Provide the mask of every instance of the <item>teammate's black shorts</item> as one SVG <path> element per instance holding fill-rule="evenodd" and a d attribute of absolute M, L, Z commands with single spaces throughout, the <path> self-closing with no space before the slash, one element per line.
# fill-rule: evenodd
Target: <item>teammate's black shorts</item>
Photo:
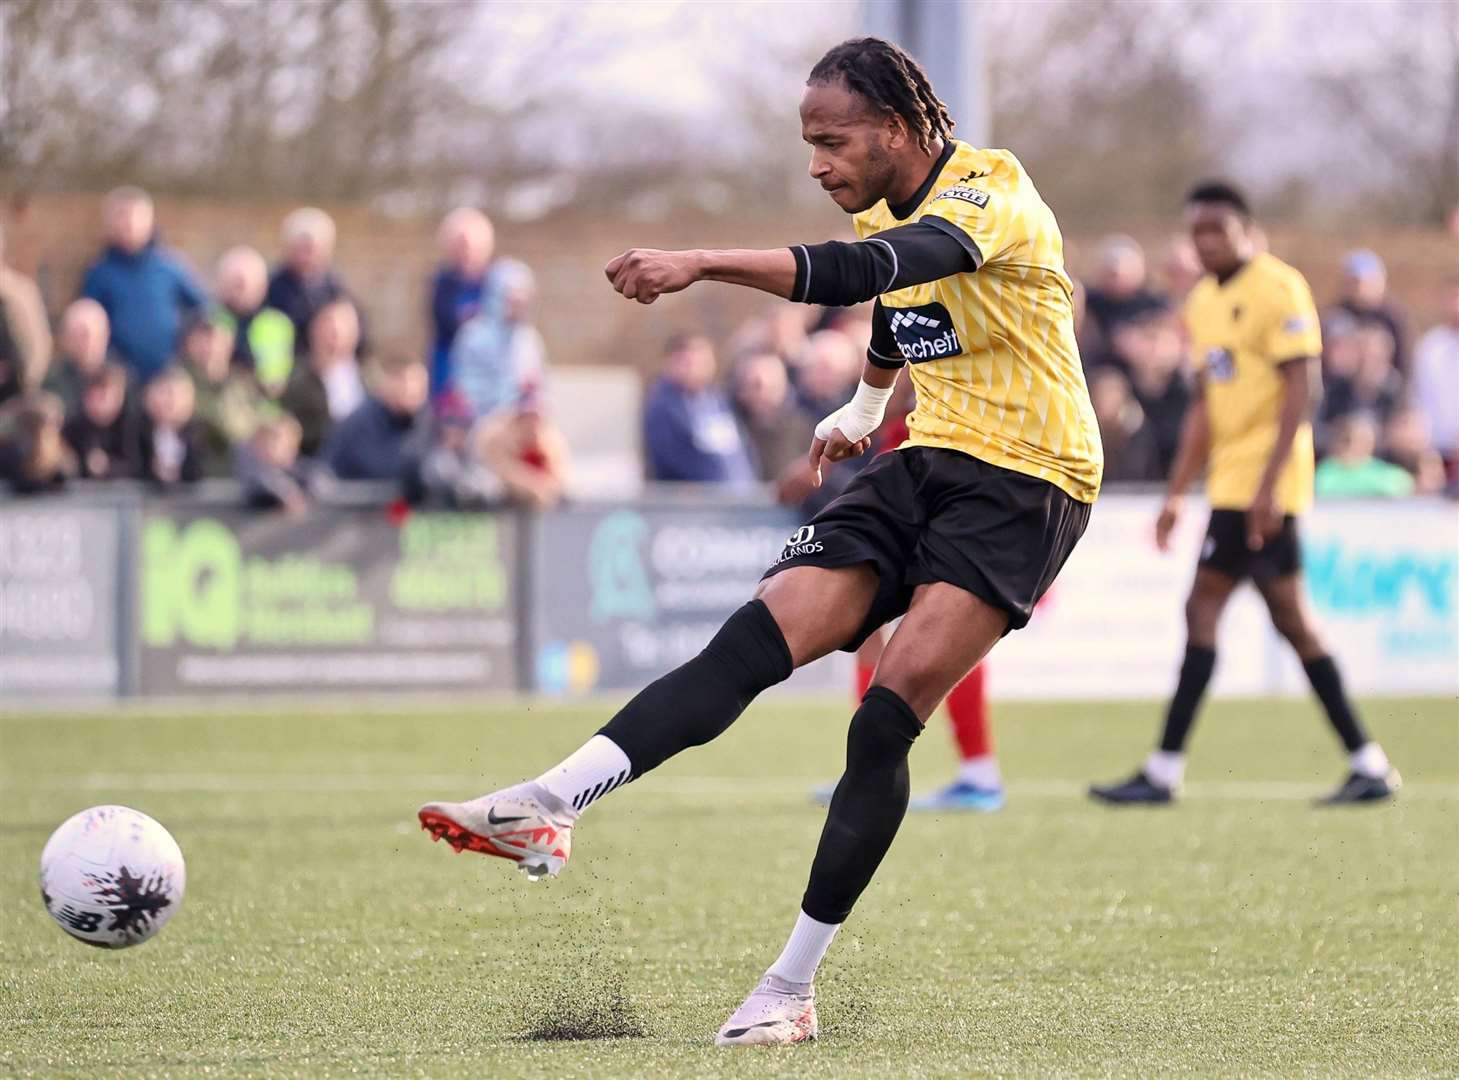
<path fill-rule="evenodd" d="M 840 567 L 870 562 L 879 576 L 878 591 L 867 618 L 845 650 L 855 650 L 877 629 L 906 612 L 917 585 L 941 581 L 960 587 L 1008 613 L 1010 630 L 1023 627 L 1086 529 L 1091 507 L 1045 481 L 999 467 L 954 450 L 913 446 L 885 453 L 862 470 L 844 492 L 792 535 L 764 578 L 794 566 Z"/>
<path fill-rule="evenodd" d="M 1248 547 L 1245 511 L 1233 509 L 1212 509 L 1199 560 L 1199 566 L 1215 570 L 1238 581 L 1249 577 L 1258 583 L 1293 574 L 1301 569 L 1301 552 L 1296 516 L 1284 515 L 1278 534 L 1266 540 L 1261 549 L 1253 551 Z"/>

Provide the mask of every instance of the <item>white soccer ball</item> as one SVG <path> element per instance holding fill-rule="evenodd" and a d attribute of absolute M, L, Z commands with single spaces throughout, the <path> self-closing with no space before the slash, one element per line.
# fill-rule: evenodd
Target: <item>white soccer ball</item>
<path fill-rule="evenodd" d="M 47 911 L 66 933 L 85 943 L 106 948 L 124 948 L 149 940 L 177 913 L 185 890 L 185 864 L 180 848 L 167 830 L 150 816 L 124 806 L 104 805 L 78 812 L 55 830 L 42 851 L 39 882 Z"/>

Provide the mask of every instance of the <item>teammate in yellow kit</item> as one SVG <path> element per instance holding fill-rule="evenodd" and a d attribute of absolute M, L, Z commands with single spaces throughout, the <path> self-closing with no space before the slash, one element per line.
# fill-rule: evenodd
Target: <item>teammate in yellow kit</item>
<path fill-rule="evenodd" d="M 813 178 L 854 221 L 859 242 L 811 244 L 763 251 L 626 251 L 605 272 L 621 295 L 645 304 L 701 281 L 727 281 L 805 303 L 849 305 L 877 299 L 874 338 L 853 400 L 819 423 L 809 452 L 812 466 L 862 453 L 877 429 L 901 368 L 908 365 L 918 396 L 906 444 L 865 467 L 842 495 L 792 535 L 750 601 L 729 619 L 700 655 L 646 688 L 577 752 L 536 779 L 465 803 L 431 803 L 420 810 L 424 827 L 459 847 L 510 858 L 534 874 L 556 874 L 568 860 L 570 830 L 589 804 L 683 750 L 721 735 L 758 693 L 833 649 L 854 649 L 880 626 L 902 615 L 849 727 L 846 769 L 834 793 L 794 930 L 781 956 L 716 1037 L 721 1045 L 793 1043 L 816 1035 L 812 980 L 820 960 L 892 842 L 908 805 L 907 751 L 938 704 L 1004 633 L 1022 626 L 1082 535 L 1101 481 L 1102 455 L 1075 342 L 1071 296 L 1057 223 L 1017 159 L 1006 151 L 978 149 L 952 138 L 952 122 L 917 62 L 889 42 L 863 37 L 833 48 L 812 70 L 799 108 Z M 713 838 L 714 857 L 752 858 L 776 837 L 736 835 Z"/>
<path fill-rule="evenodd" d="M 1307 282 L 1296 269 L 1254 247 L 1248 203 L 1238 191 L 1223 182 L 1196 186 L 1187 199 L 1187 220 L 1206 275 L 1191 291 L 1184 310 L 1200 394 L 1188 414 L 1167 497 L 1157 523 L 1157 541 L 1163 550 L 1182 511 L 1184 493 L 1205 464 L 1211 516 L 1187 606 L 1188 646 L 1157 749 L 1130 781 L 1090 789 L 1095 800 L 1115 804 L 1172 802 L 1183 779 L 1186 741 L 1214 668 L 1217 623 L 1233 590 L 1249 577 L 1268 606 L 1275 627 L 1294 648 L 1333 727 L 1350 756 L 1350 774 L 1324 803 L 1377 802 L 1391 797 L 1400 782 L 1379 745 L 1368 738 L 1345 693 L 1336 664 L 1316 630 L 1305 602 L 1297 521 L 1313 501 L 1314 455 L 1310 413 L 1320 382 L 1321 339 L 1318 317 Z"/>

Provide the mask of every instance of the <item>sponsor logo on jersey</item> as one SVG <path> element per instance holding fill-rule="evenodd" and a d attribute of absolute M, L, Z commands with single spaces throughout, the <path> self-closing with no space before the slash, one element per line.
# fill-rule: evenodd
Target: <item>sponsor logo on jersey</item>
<path fill-rule="evenodd" d="M 947 308 L 936 302 L 911 308 L 887 308 L 888 322 L 903 357 L 913 363 L 931 361 L 960 354 L 963 350 Z"/>
<path fill-rule="evenodd" d="M 1205 358 L 1205 365 L 1207 378 L 1216 382 L 1223 382 L 1231 380 L 1235 373 L 1235 366 L 1234 357 L 1230 350 L 1222 347 L 1212 347 L 1207 352 Z"/>
<path fill-rule="evenodd" d="M 1306 318 L 1302 317 L 1294 317 L 1286 320 L 1283 324 L 1282 328 L 1284 332 L 1291 334 L 1300 333 L 1308 329 L 1308 322 Z"/>
<path fill-rule="evenodd" d="M 962 200 L 973 204 L 980 208 L 986 208 L 991 196 L 984 190 L 963 184 L 959 184 L 946 190 L 936 197 L 939 199 L 949 198 Z"/>

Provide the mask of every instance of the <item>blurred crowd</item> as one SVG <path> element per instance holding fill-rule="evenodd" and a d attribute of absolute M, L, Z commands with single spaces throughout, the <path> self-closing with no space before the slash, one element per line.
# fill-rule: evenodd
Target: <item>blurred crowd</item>
<path fill-rule="evenodd" d="M 367 307 L 334 265 L 335 224 L 323 210 L 302 207 L 283 220 L 276 261 L 246 245 L 231 248 L 202 276 L 157 237 L 152 200 L 138 188 L 119 188 L 104 201 L 103 245 L 53 328 L 34 283 L 6 265 L 0 234 L 0 487 L 20 493 L 54 491 L 77 481 L 140 480 L 164 489 L 231 477 L 248 505 L 299 510 L 343 481 L 377 481 L 413 503 L 472 507 L 513 500 L 544 508 L 562 499 L 568 477 L 567 443 L 546 412 L 549 365 L 532 317 L 536 286 L 528 266 L 498 254 L 491 222 L 478 210 L 457 209 L 438 228 L 439 266 L 425 290 L 434 334 L 420 355 L 378 351 L 371 342 Z M 853 393 L 871 333 L 870 308 L 822 310 L 776 303 L 720 341 L 692 331 L 672 336 L 645 397 L 642 432 L 648 480 L 772 488 L 781 502 L 813 510 L 837 494 L 868 458 L 834 466 L 816 487 L 806 457 L 814 425 Z M 1316 418 L 1319 495 L 1396 495 L 1443 490 L 1459 480 L 1459 275 L 1444 282 L 1444 320 L 1418 337 L 1389 291 L 1382 257 L 1360 249 L 1343 258 L 1341 290 L 1323 308 L 1323 394 Z M 1076 289 L 1076 328 L 1105 449 L 1107 482 L 1159 482 L 1170 470 L 1193 389 L 1178 310 L 1202 272 L 1187 239 L 1172 238 L 1152 268 L 1140 243 L 1119 234 L 1100 243 L 1091 276 Z M 913 397 L 904 378 L 877 448 L 900 443 Z"/>
<path fill-rule="evenodd" d="M 302 207 L 284 219 L 277 262 L 244 245 L 226 250 L 206 281 L 160 241 L 151 198 L 138 188 L 119 188 L 104 203 L 104 245 L 52 331 L 35 284 L 5 265 L 0 236 L 0 485 L 20 494 L 58 490 L 76 481 L 134 480 L 172 491 L 208 479 L 234 479 L 247 505 L 299 511 L 342 481 L 375 481 L 413 503 L 467 507 L 509 500 L 547 507 L 562 498 L 567 470 L 566 443 L 545 414 L 543 342 L 528 318 L 536 285 L 525 265 L 496 255 L 493 228 L 483 213 L 463 208 L 447 216 L 439 229 L 440 265 L 428 289 L 435 337 L 428 355 L 381 353 L 371 348 L 366 310 L 334 265 L 335 224 L 323 210 Z"/>

